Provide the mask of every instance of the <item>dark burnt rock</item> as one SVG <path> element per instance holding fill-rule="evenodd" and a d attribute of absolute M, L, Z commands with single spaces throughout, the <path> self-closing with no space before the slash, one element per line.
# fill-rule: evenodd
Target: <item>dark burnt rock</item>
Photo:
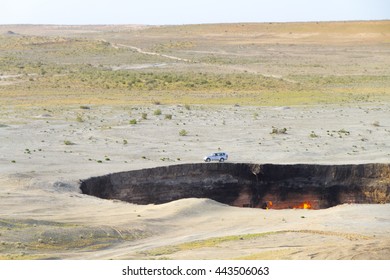
<path fill-rule="evenodd" d="M 326 208 L 345 203 L 390 203 L 390 164 L 324 165 L 302 164 L 289 165 L 230 163 L 201 163 L 199 164 L 185 164 L 130 171 L 110 174 L 81 181 L 80 187 L 83 193 L 107 199 L 117 199 L 137 204 L 160 204 L 184 198 L 209 198 L 225 204 L 241 207 L 272 208 L 276 209 L 295 208 L 310 208 L 317 209 Z"/>

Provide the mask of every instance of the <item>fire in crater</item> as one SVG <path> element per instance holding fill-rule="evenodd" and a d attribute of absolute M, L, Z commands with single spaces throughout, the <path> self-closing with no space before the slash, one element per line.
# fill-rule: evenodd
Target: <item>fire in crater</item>
<path fill-rule="evenodd" d="M 87 179 L 80 182 L 80 188 L 83 193 L 106 199 L 118 199 L 137 204 L 159 204 L 186 198 L 208 198 L 231 206 L 270 209 L 320 209 L 332 207 L 344 203 L 390 203 L 390 164 L 327 165 L 305 164 L 280 165 L 270 164 L 224 163 L 210 164 L 206 163 L 193 164 L 171 165 L 139 170 L 125 171 Z"/>
<path fill-rule="evenodd" d="M 305 202 L 304 202 L 298 205 L 293 207 L 293 209 L 311 209 L 312 207 L 311 203 L 307 201 Z"/>

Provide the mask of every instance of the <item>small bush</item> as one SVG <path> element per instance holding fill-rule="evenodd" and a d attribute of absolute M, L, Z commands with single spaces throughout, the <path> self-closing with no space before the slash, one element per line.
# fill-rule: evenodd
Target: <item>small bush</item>
<path fill-rule="evenodd" d="M 137 124 L 137 120 L 136 119 L 132 119 L 128 122 L 133 125 Z"/>
<path fill-rule="evenodd" d="M 188 134 L 188 132 L 184 129 L 183 129 L 179 131 L 179 135 L 182 136 L 187 136 Z"/>
<path fill-rule="evenodd" d="M 154 115 L 156 115 L 157 116 L 162 114 L 161 110 L 159 109 L 158 109 L 154 111 Z"/>
<path fill-rule="evenodd" d="M 271 133 L 269 134 L 287 134 L 287 129 L 285 128 L 280 129 L 273 127 Z"/>
<path fill-rule="evenodd" d="M 147 113 L 142 113 L 142 119 L 145 120 L 147 119 Z"/>
<path fill-rule="evenodd" d="M 191 108 L 190 105 L 186 104 L 183 106 L 188 110 L 192 109 Z"/>
<path fill-rule="evenodd" d="M 166 114 L 165 117 L 165 119 L 171 120 L 172 118 L 172 114 Z"/>
<path fill-rule="evenodd" d="M 318 138 L 319 137 L 313 130 L 310 134 L 310 137 L 313 138 Z"/>
<path fill-rule="evenodd" d="M 84 122 L 84 121 L 81 115 L 78 115 L 76 119 L 76 121 L 81 123 Z"/>
<path fill-rule="evenodd" d="M 344 129 L 340 129 L 338 132 L 338 133 L 340 136 L 340 138 L 342 134 L 346 136 L 351 134 L 350 133 L 350 132 Z"/>
<path fill-rule="evenodd" d="M 75 145 L 75 143 L 73 142 L 68 140 L 64 140 L 64 144 L 67 145 Z"/>

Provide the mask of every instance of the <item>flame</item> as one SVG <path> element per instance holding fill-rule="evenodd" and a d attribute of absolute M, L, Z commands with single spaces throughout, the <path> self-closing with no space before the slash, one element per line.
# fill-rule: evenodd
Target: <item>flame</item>
<path fill-rule="evenodd" d="M 304 202 L 299 205 L 292 207 L 295 209 L 311 209 L 312 207 L 311 203 L 306 201 L 307 202 Z"/>
<path fill-rule="evenodd" d="M 272 208 L 273 203 L 271 202 L 273 201 L 269 201 L 266 203 L 267 205 L 265 209 L 267 210 L 271 208 Z"/>

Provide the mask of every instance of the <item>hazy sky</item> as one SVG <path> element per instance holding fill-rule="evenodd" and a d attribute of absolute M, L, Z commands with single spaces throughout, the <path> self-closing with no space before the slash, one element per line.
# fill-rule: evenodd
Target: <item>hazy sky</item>
<path fill-rule="evenodd" d="M 360 20 L 390 19 L 390 0 L 95 0 L 0 0 L 0 24 L 16 24 L 20 23 L 41 24 L 169 24 L 214 23 L 225 22 L 273 22 L 306 21 Z"/>

